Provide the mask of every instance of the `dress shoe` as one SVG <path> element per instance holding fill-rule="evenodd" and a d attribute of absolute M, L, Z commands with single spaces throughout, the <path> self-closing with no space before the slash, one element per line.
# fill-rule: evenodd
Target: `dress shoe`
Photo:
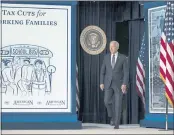
<path fill-rule="evenodd" d="M 119 129 L 119 126 L 115 126 L 114 129 Z"/>
<path fill-rule="evenodd" d="M 112 126 L 114 126 L 114 123 L 112 119 L 110 122 L 111 127 Z"/>

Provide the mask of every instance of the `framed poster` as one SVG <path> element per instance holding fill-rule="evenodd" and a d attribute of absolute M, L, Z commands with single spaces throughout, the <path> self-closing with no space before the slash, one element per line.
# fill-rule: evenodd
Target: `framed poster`
<path fill-rule="evenodd" d="M 163 29 L 165 15 L 165 11 L 166 5 L 162 6 L 160 6 L 148 9 L 148 33 L 149 51 L 149 112 L 152 113 L 165 113 L 166 111 L 166 106 L 165 89 L 164 84 L 160 77 L 159 65 L 160 63 L 160 40 Z M 172 105 L 171 107 L 169 103 L 169 113 L 173 113 L 173 110 Z"/>
<path fill-rule="evenodd" d="M 1 82 L 2 90 L 1 88 L 2 98 L 2 112 L 72 112 L 72 81 L 71 83 L 72 77 L 72 66 L 71 68 L 72 60 L 71 47 L 72 43 L 71 26 L 71 6 L 65 5 L 49 5 L 27 4 L 12 4 L 2 3 L 2 18 L 0 21 L 2 28 L 1 66 Z"/>

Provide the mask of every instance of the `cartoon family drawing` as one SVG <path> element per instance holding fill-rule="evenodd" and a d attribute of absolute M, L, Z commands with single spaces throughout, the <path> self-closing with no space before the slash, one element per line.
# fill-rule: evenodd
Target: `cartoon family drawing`
<path fill-rule="evenodd" d="M 164 17 L 165 15 L 161 13 L 162 14 L 156 17 L 154 22 L 155 22 L 154 26 L 152 30 L 152 34 L 151 32 L 152 37 L 160 37 L 163 30 L 164 22 Z"/>
<path fill-rule="evenodd" d="M 32 60 L 28 57 L 21 57 L 15 56 L 11 59 L 7 58 L 2 58 L 1 65 L 2 68 L 3 66 L 3 69 L 1 69 L 1 76 L 0 76 L 2 85 L 1 83 L 2 89 L 3 87 L 2 93 L 6 93 L 5 94 L 11 89 L 14 96 L 22 95 L 23 96 L 43 96 L 51 93 L 51 89 L 52 75 L 53 72 L 49 72 L 49 69 L 48 71 L 45 63 L 44 60 L 40 59 L 32 59 Z"/>
<path fill-rule="evenodd" d="M 16 65 L 14 64 L 9 60 L 2 60 L 2 63 L 3 61 L 5 68 L 2 70 L 1 79 L 2 77 L 1 81 L 3 88 L 9 88 L 9 87 L 13 90 L 13 94 L 16 95 L 17 95 L 18 91 L 17 85 L 16 85 L 14 76 L 16 72 L 15 73 L 13 65 Z M 7 87 L 4 87 L 5 86 Z"/>

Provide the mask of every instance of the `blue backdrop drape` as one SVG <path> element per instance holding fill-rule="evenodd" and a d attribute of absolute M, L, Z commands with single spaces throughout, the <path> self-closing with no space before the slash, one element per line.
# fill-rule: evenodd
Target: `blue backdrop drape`
<path fill-rule="evenodd" d="M 126 110 L 122 118 L 123 119 L 122 123 L 126 124 L 127 123 L 132 123 L 134 124 L 139 123 L 139 120 L 144 117 L 144 114 L 141 102 L 136 92 L 135 82 L 136 68 L 136 63 L 138 55 L 138 52 L 140 48 L 141 40 L 144 30 L 144 25 L 143 6 L 138 3 L 140 2 L 131 2 L 101 1 L 95 1 L 97 2 L 90 1 L 78 2 L 78 10 L 77 15 L 78 19 L 77 28 L 77 63 L 79 71 L 78 78 L 79 82 L 80 96 L 80 104 L 81 104 L 80 108 L 79 119 L 84 122 L 101 123 L 108 123 L 106 109 L 104 105 L 104 94 L 99 87 L 100 69 L 103 59 L 104 55 L 109 52 L 109 42 L 112 40 L 116 40 L 117 37 L 116 33 L 117 27 L 117 22 L 127 22 L 128 26 L 128 45 L 123 45 L 129 52 L 122 52 L 128 56 L 129 61 L 130 81 L 128 93 L 126 97 L 124 106 Z M 86 53 L 81 47 L 79 38 L 81 33 L 83 29 L 90 25 L 94 25 L 98 26 L 103 29 L 107 37 L 107 45 L 105 50 L 101 54 L 93 56 Z"/>

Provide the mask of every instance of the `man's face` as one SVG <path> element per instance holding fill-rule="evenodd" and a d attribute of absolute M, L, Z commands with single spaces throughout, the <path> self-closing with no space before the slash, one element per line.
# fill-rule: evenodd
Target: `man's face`
<path fill-rule="evenodd" d="M 42 65 L 42 63 L 41 65 L 38 61 L 36 64 L 36 68 L 39 69 L 41 69 Z"/>
<path fill-rule="evenodd" d="M 115 43 L 110 43 L 110 50 L 111 54 L 113 54 L 117 52 L 118 50 L 117 44 Z"/>
<path fill-rule="evenodd" d="M 14 58 L 14 63 L 17 64 L 19 63 L 19 58 L 17 57 Z"/>
<path fill-rule="evenodd" d="M 6 65 L 9 67 L 13 66 L 12 65 L 12 62 L 10 62 Z"/>
<path fill-rule="evenodd" d="M 29 61 L 24 61 L 24 65 L 29 65 L 30 64 Z"/>

